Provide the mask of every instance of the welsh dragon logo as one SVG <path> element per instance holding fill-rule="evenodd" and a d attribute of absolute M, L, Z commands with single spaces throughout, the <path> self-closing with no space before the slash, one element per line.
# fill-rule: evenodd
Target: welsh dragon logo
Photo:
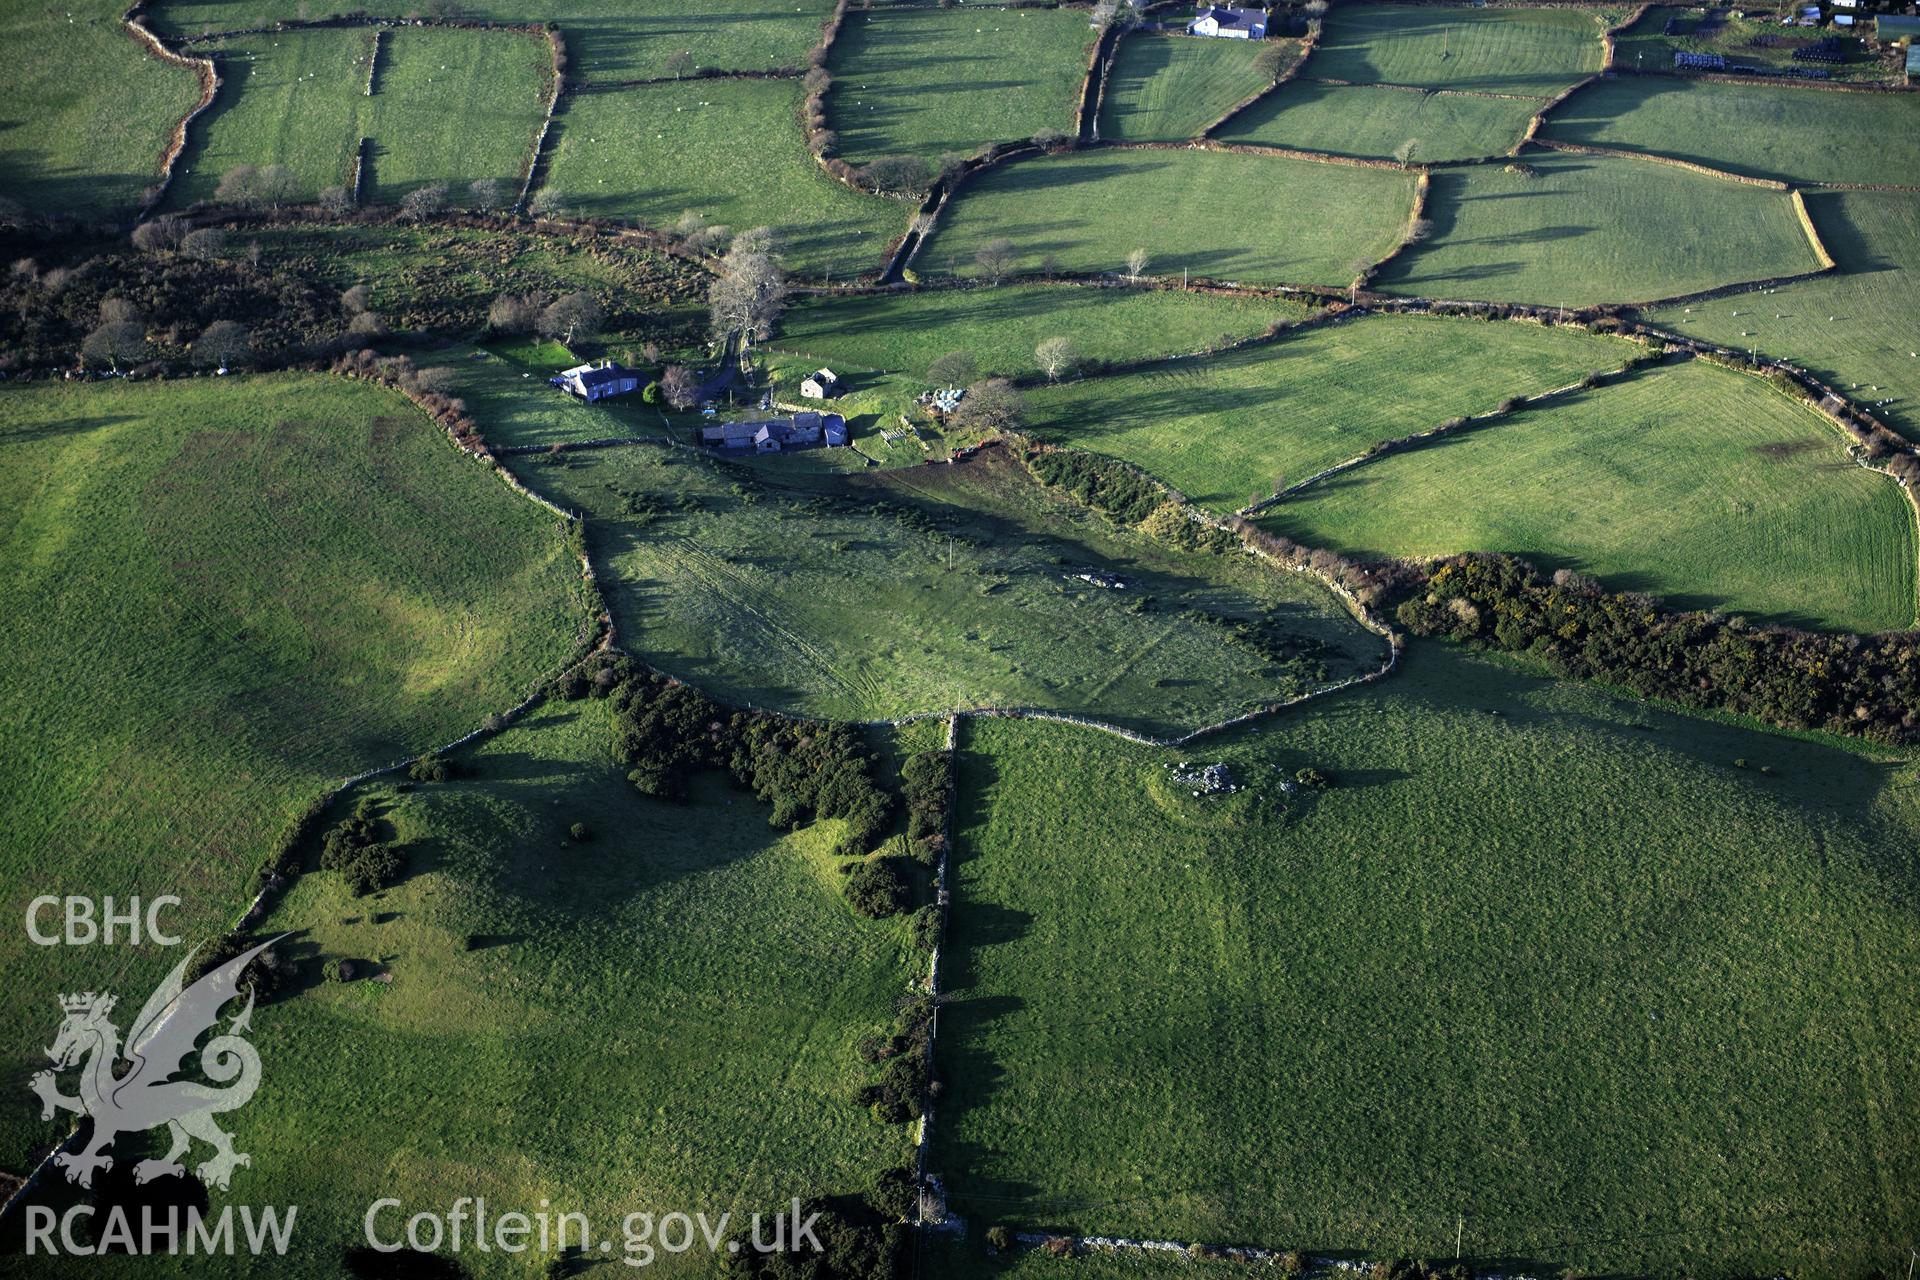
<path fill-rule="evenodd" d="M 135 1183 L 186 1173 L 182 1160 L 196 1137 L 213 1148 L 213 1155 L 195 1169 L 201 1181 L 225 1191 L 235 1168 L 251 1164 L 249 1155 L 234 1150 L 233 1137 L 215 1124 L 215 1116 L 244 1107 L 257 1090 L 262 1069 L 258 1052 L 245 1038 L 255 1001 L 249 985 L 246 1006 L 219 1034 L 197 1049 L 199 1073 L 214 1084 L 179 1078 L 203 1033 L 216 1027 L 222 1007 L 237 997 L 240 974 L 276 938 L 224 963 L 187 987 L 184 981 L 191 953 L 152 994 L 129 1029 L 123 1054 L 119 1032 L 110 1018 L 116 1003 L 112 994 L 91 992 L 59 997 L 64 1019 L 48 1055 L 54 1066 L 33 1076 L 29 1088 L 42 1100 L 44 1121 L 61 1109 L 92 1119 L 91 1136 L 83 1151 L 58 1153 L 54 1158 L 71 1182 L 90 1188 L 94 1172 L 113 1166 L 106 1150 L 119 1135 L 167 1127 L 171 1144 L 164 1157 L 139 1161 L 134 1170 Z M 78 1096 L 59 1093 L 58 1073 L 78 1068 Z M 130 1065 L 118 1076 L 114 1070 L 123 1058 Z"/>

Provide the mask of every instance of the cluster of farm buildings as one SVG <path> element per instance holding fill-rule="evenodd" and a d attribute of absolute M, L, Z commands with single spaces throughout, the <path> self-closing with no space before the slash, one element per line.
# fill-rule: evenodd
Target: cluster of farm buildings
<path fill-rule="evenodd" d="M 817 445 L 835 447 L 850 444 L 850 436 L 844 416 L 840 413 L 804 411 L 789 416 L 703 425 L 700 434 L 701 443 L 727 449 L 766 452 Z M 653 381 L 645 375 L 609 360 L 567 368 L 549 379 L 550 384 L 589 403 L 642 391 Z M 825 399 L 837 393 L 840 381 L 831 369 L 821 368 L 801 382 L 801 396 L 811 399 Z"/>

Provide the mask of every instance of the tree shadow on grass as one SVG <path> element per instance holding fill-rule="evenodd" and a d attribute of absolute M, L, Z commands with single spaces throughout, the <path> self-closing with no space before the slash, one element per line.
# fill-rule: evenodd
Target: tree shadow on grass
<path fill-rule="evenodd" d="M 140 420 L 136 415 L 103 415 L 62 417 L 22 424 L 0 431 L 0 449 L 32 444 L 68 436 L 76 436 L 99 430 L 106 430 Z"/>

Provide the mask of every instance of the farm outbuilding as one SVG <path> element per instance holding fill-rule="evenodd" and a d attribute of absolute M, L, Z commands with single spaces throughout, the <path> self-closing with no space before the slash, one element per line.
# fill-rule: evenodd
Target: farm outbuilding
<path fill-rule="evenodd" d="M 800 385 L 800 391 L 803 398 L 818 399 L 830 398 L 837 395 L 840 379 L 831 369 L 823 367 L 807 377 Z"/>
<path fill-rule="evenodd" d="M 816 445 L 823 442 L 830 446 L 848 444 L 849 438 L 844 417 L 839 414 L 804 411 L 787 418 L 762 419 L 706 425 L 701 428 L 702 444 L 736 450 L 752 449 L 761 452 L 771 452 L 798 446 Z"/>
<path fill-rule="evenodd" d="M 1876 16 L 1876 38 L 1881 41 L 1890 43 L 1898 40 L 1920 37 L 1920 16 L 1888 14 L 1883 13 Z"/>
<path fill-rule="evenodd" d="M 1268 16 L 1266 10 L 1208 5 L 1200 8 L 1186 29 L 1189 35 L 1237 39 L 1263 39 L 1267 36 Z"/>

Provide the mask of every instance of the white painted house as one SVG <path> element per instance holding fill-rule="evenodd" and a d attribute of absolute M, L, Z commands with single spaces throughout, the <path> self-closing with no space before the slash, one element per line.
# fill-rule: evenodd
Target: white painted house
<path fill-rule="evenodd" d="M 1268 15 L 1265 10 L 1236 8 L 1208 5 L 1199 9 L 1194 20 L 1187 25 L 1187 33 L 1191 35 L 1221 38 L 1246 39 L 1265 39 L 1267 34 Z"/>
<path fill-rule="evenodd" d="M 580 398 L 591 402 L 632 392 L 641 388 L 647 380 L 637 373 L 609 360 L 605 360 L 597 364 L 584 364 L 568 369 L 549 379 L 551 384 Z"/>

